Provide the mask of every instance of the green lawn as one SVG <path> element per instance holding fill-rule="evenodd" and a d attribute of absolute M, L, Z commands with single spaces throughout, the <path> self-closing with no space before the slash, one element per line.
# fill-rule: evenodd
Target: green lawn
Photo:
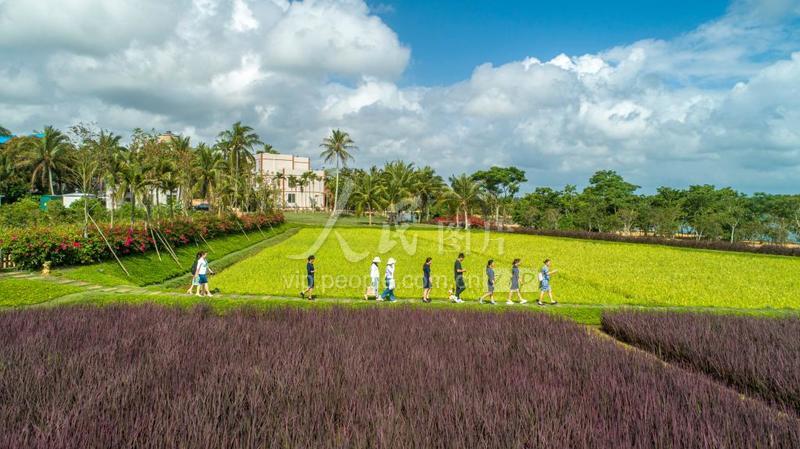
<path fill-rule="evenodd" d="M 358 298 L 367 285 L 371 257 L 379 255 L 383 258 L 382 271 L 389 256 L 397 259 L 396 275 L 398 297 L 420 298 L 421 266 L 426 255 L 434 258 L 434 298 L 444 298 L 452 283 L 452 264 L 458 251 L 469 254 L 464 265 L 468 270 L 466 299 L 473 299 L 483 292 L 485 283 L 484 269 L 487 258 L 496 259 L 499 299 L 504 300 L 507 293 L 511 259 L 518 257 L 523 259 L 523 295 L 529 299 L 538 295 L 535 274 L 546 256 L 554 260 L 554 269 L 559 270 L 552 282 L 557 299 L 570 304 L 634 305 L 684 307 L 726 307 L 739 309 L 800 308 L 797 287 L 800 283 L 800 258 L 673 248 L 654 245 L 630 244 L 495 233 L 415 229 L 403 231 L 362 228 L 336 228 L 326 231 L 316 228 L 305 228 L 281 244 L 270 247 L 253 257 L 231 267 L 212 281 L 223 293 L 265 294 L 295 296 L 305 283 L 305 256 L 313 252 L 317 257 L 317 278 L 318 294 L 323 297 Z"/>
<path fill-rule="evenodd" d="M 80 292 L 83 288 L 70 285 L 65 285 L 49 281 L 33 279 L 20 279 L 4 278 L 0 280 L 0 307 L 17 307 L 30 305 L 45 302 L 62 296 Z"/>
<path fill-rule="evenodd" d="M 114 259 L 89 265 L 54 270 L 54 275 L 105 286 L 143 286 L 165 282 L 169 279 L 188 273 L 198 250 L 208 250 L 210 259 L 213 267 L 214 261 L 228 255 L 245 249 L 294 227 L 290 225 L 281 225 L 273 228 L 264 230 L 264 235 L 258 232 L 250 233 L 246 236 L 242 234 L 233 234 L 208 241 L 208 246 L 200 241 L 198 246 L 194 244 L 174 249 L 181 264 L 180 266 L 165 252 L 161 253 L 160 259 L 155 251 L 140 255 L 126 257 L 121 260 L 131 276 L 126 275 Z"/>

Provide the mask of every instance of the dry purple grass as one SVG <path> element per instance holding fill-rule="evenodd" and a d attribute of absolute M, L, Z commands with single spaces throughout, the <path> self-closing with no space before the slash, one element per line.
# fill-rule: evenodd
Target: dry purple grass
<path fill-rule="evenodd" d="M 749 395 L 753 395 L 785 410 L 800 414 L 800 318 L 779 319 L 680 313 L 612 312 L 603 315 L 602 324 L 604 330 L 619 339 L 656 354 L 663 359 L 707 374 Z"/>
<path fill-rule="evenodd" d="M 0 315 L 0 447 L 79 448 L 162 448 L 167 447 L 418 448 L 759 448 L 800 446 L 800 422 L 757 402 L 748 401 L 700 376 L 667 366 L 654 359 L 624 349 L 573 324 L 538 314 L 494 314 L 396 309 L 302 311 L 283 309 L 262 313 L 240 311 L 220 318 L 202 309 L 187 312 L 148 305 L 144 307 L 73 308 L 12 312 Z"/>

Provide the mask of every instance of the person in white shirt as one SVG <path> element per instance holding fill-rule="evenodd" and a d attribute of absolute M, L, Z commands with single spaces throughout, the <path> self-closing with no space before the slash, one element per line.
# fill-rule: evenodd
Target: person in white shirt
<path fill-rule="evenodd" d="M 369 297 L 374 295 L 378 301 L 380 298 L 378 294 L 380 276 L 380 270 L 379 265 L 381 261 L 380 257 L 376 256 L 372 261 L 370 269 L 370 287 L 365 294 L 365 299 L 369 299 Z"/>
<path fill-rule="evenodd" d="M 214 296 L 210 292 L 208 280 L 209 274 L 213 274 L 213 270 L 210 269 L 207 258 L 207 252 L 203 251 L 197 263 L 197 266 L 195 276 L 199 285 L 196 295 L 198 296 L 202 296 L 202 292 L 205 292 L 206 296 L 210 297 Z"/>
<path fill-rule="evenodd" d="M 389 258 L 386 268 L 385 273 L 385 279 L 386 287 L 381 296 L 382 299 L 388 299 L 388 301 L 393 302 L 397 299 L 394 294 L 395 286 L 396 288 L 394 275 L 395 269 L 395 262 L 396 262 L 394 258 Z"/>

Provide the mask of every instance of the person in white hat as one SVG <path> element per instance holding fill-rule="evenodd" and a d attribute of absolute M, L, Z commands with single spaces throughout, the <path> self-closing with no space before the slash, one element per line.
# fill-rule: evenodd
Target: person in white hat
<path fill-rule="evenodd" d="M 395 266 L 395 262 L 396 262 L 394 258 L 389 258 L 387 262 L 385 273 L 385 278 L 386 288 L 381 295 L 381 299 L 386 299 L 391 302 L 393 302 L 396 300 L 394 292 L 396 286 L 394 276 Z"/>
<path fill-rule="evenodd" d="M 373 258 L 370 269 L 370 279 L 371 283 L 365 294 L 365 299 L 369 299 L 369 297 L 374 296 L 376 297 L 376 300 L 381 300 L 378 294 L 380 276 L 380 272 L 379 265 L 381 261 L 380 257 L 377 256 Z"/>

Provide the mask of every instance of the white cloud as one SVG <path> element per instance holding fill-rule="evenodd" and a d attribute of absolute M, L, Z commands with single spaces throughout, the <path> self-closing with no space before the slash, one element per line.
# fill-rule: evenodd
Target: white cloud
<path fill-rule="evenodd" d="M 244 32 L 258 29 L 260 24 L 249 7 L 245 0 L 234 0 L 233 5 L 233 12 L 228 27 L 237 32 Z"/>
<path fill-rule="evenodd" d="M 78 121 L 92 121 L 126 135 L 134 127 L 178 130 L 199 139 L 212 140 L 218 131 L 238 119 L 255 126 L 262 138 L 281 150 L 317 156 L 321 139 L 335 126 L 349 130 L 359 146 L 357 165 L 367 166 L 398 158 L 433 166 L 446 175 L 479 169 L 491 164 L 514 165 L 526 170 L 534 186 L 583 182 L 594 169 L 615 168 L 640 185 L 703 183 L 729 184 L 746 190 L 795 190 L 800 172 L 800 63 L 800 37 L 797 0 L 739 0 L 726 15 L 672 40 L 645 40 L 587 55 L 560 55 L 547 62 L 520 54 L 519 61 L 500 65 L 482 64 L 466 80 L 442 87 L 399 87 L 396 82 L 408 65 L 410 53 L 397 36 L 362 0 L 191 0 L 125 2 L 121 0 L 0 0 L 0 113 L 0 124 L 22 132 L 52 124 L 63 128 Z"/>

